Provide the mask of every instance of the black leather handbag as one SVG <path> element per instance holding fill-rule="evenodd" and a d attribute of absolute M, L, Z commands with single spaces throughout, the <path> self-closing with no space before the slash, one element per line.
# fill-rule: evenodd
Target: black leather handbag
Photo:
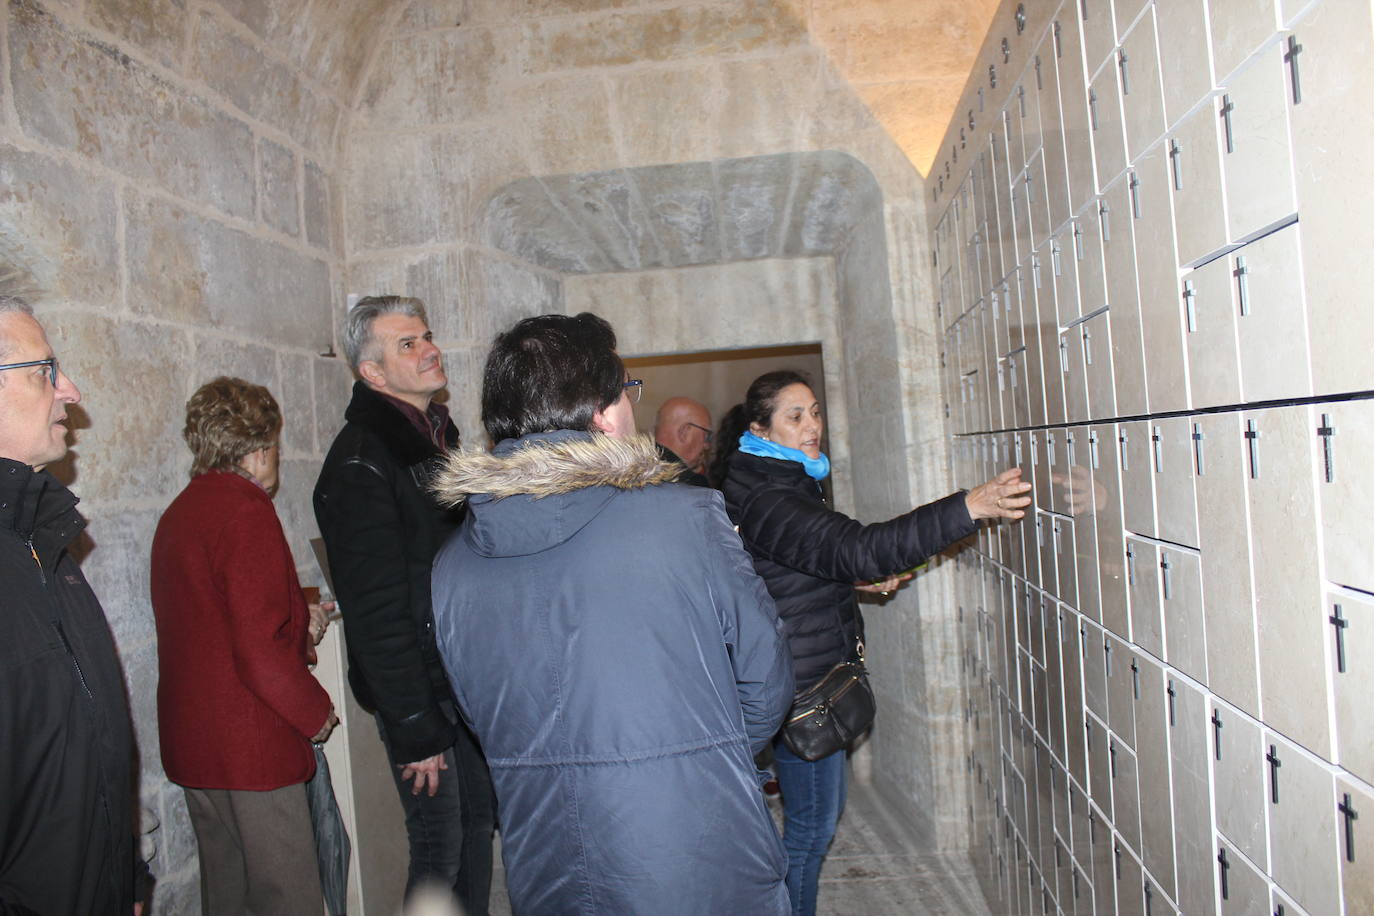
<path fill-rule="evenodd" d="M 856 640 L 855 658 L 836 665 L 814 686 L 797 694 L 782 730 L 783 743 L 797 756 L 808 761 L 816 761 L 845 748 L 872 725 L 876 712 L 876 705 L 868 677 L 861 640 Z"/>

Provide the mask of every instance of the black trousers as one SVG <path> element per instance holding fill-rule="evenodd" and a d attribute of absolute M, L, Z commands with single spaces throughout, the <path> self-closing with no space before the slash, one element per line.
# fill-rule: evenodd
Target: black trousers
<path fill-rule="evenodd" d="M 439 773 L 438 791 L 431 797 L 424 791 L 412 795 L 413 780 L 402 780 L 400 766 L 414 761 L 396 761 L 379 718 L 379 731 L 387 751 L 405 817 L 410 855 L 406 899 L 421 885 L 440 885 L 451 889 L 468 916 L 487 916 L 493 863 L 493 841 L 495 825 L 495 799 L 487 764 L 476 740 L 460 721 L 458 741 L 443 754 L 448 767 Z"/>

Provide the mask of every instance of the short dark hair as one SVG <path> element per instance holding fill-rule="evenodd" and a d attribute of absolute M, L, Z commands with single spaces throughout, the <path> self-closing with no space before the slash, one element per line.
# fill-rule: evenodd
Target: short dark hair
<path fill-rule="evenodd" d="M 553 314 L 524 319 L 496 338 L 485 365 L 482 395 L 482 422 L 493 444 L 503 440 L 556 429 L 590 430 L 594 414 L 607 408 L 622 395 L 625 369 L 616 349 L 616 334 L 604 319 L 586 312 L 573 316 Z"/>

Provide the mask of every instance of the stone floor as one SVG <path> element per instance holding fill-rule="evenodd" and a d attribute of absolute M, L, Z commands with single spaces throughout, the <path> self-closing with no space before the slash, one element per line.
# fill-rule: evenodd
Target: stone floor
<path fill-rule="evenodd" d="M 964 856 L 920 851 L 905 824 L 890 815 L 872 790 L 856 782 L 851 782 L 847 806 L 822 874 L 818 916 L 990 916 L 968 860 Z M 509 916 L 510 912 L 498 856 L 491 908 L 492 916 Z"/>
<path fill-rule="evenodd" d="M 847 806 L 821 876 L 818 916 L 990 916 L 969 861 L 962 855 L 933 853 L 919 849 L 906 824 L 892 816 L 872 789 L 851 780 Z"/>

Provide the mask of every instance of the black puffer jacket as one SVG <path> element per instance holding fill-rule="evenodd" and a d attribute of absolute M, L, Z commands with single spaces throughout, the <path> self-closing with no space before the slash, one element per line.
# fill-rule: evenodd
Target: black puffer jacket
<path fill-rule="evenodd" d="M 121 668 L 103 611 L 67 548 L 86 523 L 76 509 L 77 498 L 52 476 L 8 459 L 0 459 L 0 680 L 0 913 L 87 914 L 127 914 L 133 910 L 136 874 L 142 867 L 135 854 L 133 811 L 133 739 Z"/>
<path fill-rule="evenodd" d="M 849 654 L 854 644 L 855 626 L 862 628 L 854 587 L 856 581 L 878 579 L 907 569 L 975 531 L 961 491 L 888 521 L 864 525 L 826 506 L 818 484 L 806 474 L 800 463 L 737 452 L 731 459 L 723 488 L 727 509 L 775 603 L 788 635 L 797 691 L 807 689 Z"/>
<path fill-rule="evenodd" d="M 442 453 L 390 401 L 358 381 L 345 416 L 347 421 L 326 457 L 313 495 L 316 519 L 325 544 L 347 638 L 350 686 L 361 706 L 379 713 L 396 760 L 421 761 L 453 745 L 458 732 L 440 704 L 455 704 L 434 638 L 430 583 L 432 562 L 440 546 L 461 520 L 461 512 L 441 509 L 427 490 Z M 457 444 L 457 430 L 450 423 L 445 434 L 448 448 Z"/>

